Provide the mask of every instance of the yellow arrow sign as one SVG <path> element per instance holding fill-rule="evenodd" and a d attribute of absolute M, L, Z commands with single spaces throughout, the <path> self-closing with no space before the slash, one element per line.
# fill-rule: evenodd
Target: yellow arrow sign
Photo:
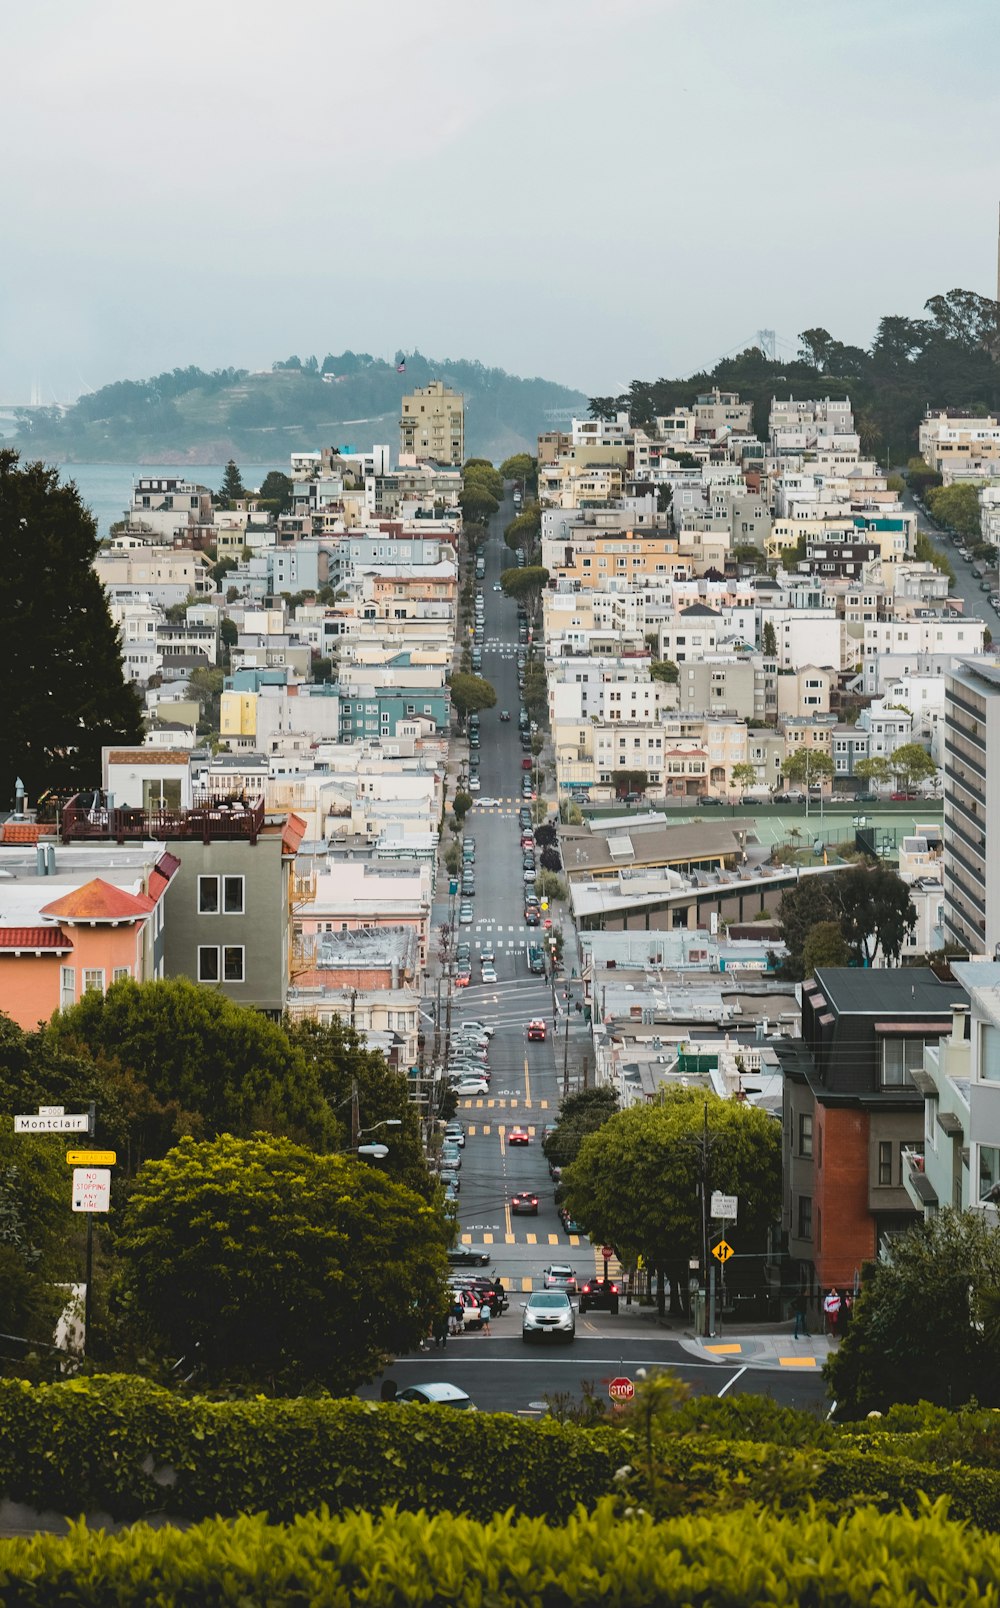
<path fill-rule="evenodd" d="M 713 1248 L 712 1253 L 720 1263 L 724 1263 L 734 1254 L 733 1249 L 724 1239 Z"/>
<path fill-rule="evenodd" d="M 72 1149 L 67 1151 L 66 1158 L 67 1164 L 76 1167 L 104 1167 L 116 1165 L 116 1152 L 112 1150 L 80 1150 Z"/>

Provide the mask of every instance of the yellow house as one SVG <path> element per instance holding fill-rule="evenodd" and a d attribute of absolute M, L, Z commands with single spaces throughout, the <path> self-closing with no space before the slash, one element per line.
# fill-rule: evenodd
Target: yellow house
<path fill-rule="evenodd" d="M 255 740 L 257 730 L 257 693 L 250 691 L 237 691 L 227 690 L 222 692 L 220 700 L 220 737 L 223 741 L 245 739 Z"/>

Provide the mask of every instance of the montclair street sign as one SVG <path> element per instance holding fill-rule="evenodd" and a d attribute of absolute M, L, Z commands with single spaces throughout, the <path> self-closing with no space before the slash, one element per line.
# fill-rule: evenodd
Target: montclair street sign
<path fill-rule="evenodd" d="M 14 1115 L 14 1133 L 40 1134 L 45 1133 L 86 1133 L 89 1129 L 90 1118 L 87 1113 L 67 1114 L 61 1108 L 43 1109 L 34 1114 Z"/>

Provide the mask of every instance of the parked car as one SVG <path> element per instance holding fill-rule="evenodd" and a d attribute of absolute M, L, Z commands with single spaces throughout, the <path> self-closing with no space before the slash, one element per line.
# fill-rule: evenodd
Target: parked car
<path fill-rule="evenodd" d="M 725 801 L 716 795 L 706 794 L 698 798 L 698 806 L 702 808 L 709 807 L 719 807 L 723 805 Z"/>
<path fill-rule="evenodd" d="M 453 1085 L 453 1092 L 457 1097 L 464 1098 L 475 1096 L 487 1095 L 489 1091 L 489 1084 L 483 1079 L 468 1079 Z"/>
<path fill-rule="evenodd" d="M 563 1291 L 554 1289 L 533 1292 L 523 1307 L 522 1332 L 522 1341 L 526 1344 L 549 1337 L 571 1344 L 575 1337 L 575 1312 L 567 1294 Z"/>
<path fill-rule="evenodd" d="M 512 1214 L 521 1214 L 538 1215 L 538 1195 L 529 1191 L 522 1191 L 511 1195 L 510 1208 Z"/>
<path fill-rule="evenodd" d="M 892 801 L 897 802 L 902 802 L 915 801 L 918 796 L 916 793 L 902 790 L 892 792 L 891 797 Z"/>
<path fill-rule="evenodd" d="M 446 1125 L 444 1137 L 446 1142 L 458 1145 L 461 1149 L 465 1147 L 466 1141 L 466 1133 L 464 1124 L 457 1119 L 451 1119 Z"/>
<path fill-rule="evenodd" d="M 459 923 L 462 925 L 468 925 L 472 924 L 474 917 L 473 906 L 469 903 L 462 903 L 460 907 L 459 916 Z"/>

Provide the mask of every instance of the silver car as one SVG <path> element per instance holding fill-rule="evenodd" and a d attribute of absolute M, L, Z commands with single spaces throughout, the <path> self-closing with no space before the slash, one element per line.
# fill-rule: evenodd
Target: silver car
<path fill-rule="evenodd" d="M 575 1337 L 575 1310 L 568 1296 L 564 1291 L 545 1290 L 532 1293 L 523 1307 L 522 1339 L 525 1344 L 548 1337 L 571 1344 Z"/>

